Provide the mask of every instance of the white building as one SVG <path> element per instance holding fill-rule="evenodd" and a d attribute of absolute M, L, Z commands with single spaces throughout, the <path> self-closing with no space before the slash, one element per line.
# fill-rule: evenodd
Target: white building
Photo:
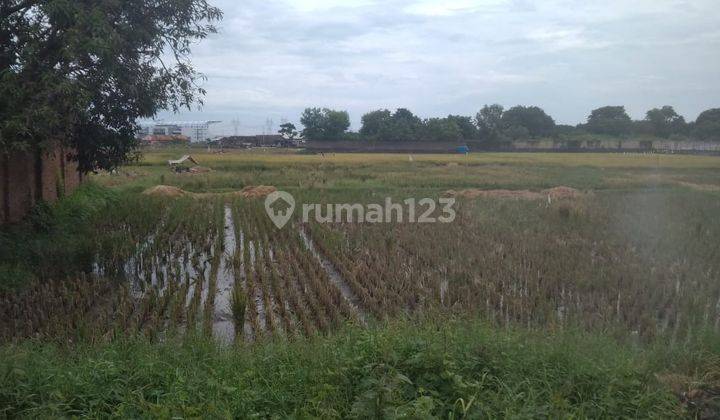
<path fill-rule="evenodd" d="M 147 135 L 183 135 L 189 137 L 192 142 L 199 142 L 211 139 L 210 130 L 210 125 L 218 123 L 221 121 L 207 120 L 209 121 L 171 121 L 173 122 L 158 121 L 147 124 L 141 124 L 141 129 L 138 133 L 138 137 L 142 138 Z"/>

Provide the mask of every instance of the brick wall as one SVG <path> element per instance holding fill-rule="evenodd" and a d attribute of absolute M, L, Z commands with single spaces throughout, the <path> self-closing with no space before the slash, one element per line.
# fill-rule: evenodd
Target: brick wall
<path fill-rule="evenodd" d="M 59 146 L 53 149 L 41 152 L 33 150 L 25 151 L 14 151 L 0 155 L 0 223 L 12 223 L 21 220 L 39 200 L 50 202 L 55 201 L 64 194 L 72 192 L 81 183 L 81 175 L 77 170 L 77 162 L 73 161 L 70 153 Z"/>
<path fill-rule="evenodd" d="M 7 203 L 8 192 L 7 190 L 9 187 L 9 170 L 7 160 L 7 155 L 0 154 L 0 223 L 5 222 L 6 218 L 6 214 L 9 213 L 9 203 Z"/>
<path fill-rule="evenodd" d="M 5 211 L 3 222 L 12 222 L 20 220 L 29 210 L 35 202 L 36 192 L 36 178 L 34 177 L 35 157 L 33 153 L 24 151 L 22 152 L 15 152 L 5 155 L 4 168 L 3 172 L 7 172 L 7 177 L 4 181 L 5 185 L 3 198 Z"/>
<path fill-rule="evenodd" d="M 62 178 L 63 174 L 60 173 L 60 163 L 61 157 L 60 148 L 56 148 L 42 154 L 42 159 L 40 160 L 41 168 L 41 180 L 40 184 L 41 192 L 41 197 L 43 201 L 51 202 L 59 198 L 62 193 L 57 190 L 62 188 L 64 182 Z"/>
<path fill-rule="evenodd" d="M 456 147 L 467 144 L 472 150 L 473 146 L 472 142 L 456 142 L 452 143 L 438 142 L 382 142 L 360 141 L 308 141 L 306 145 L 308 149 L 320 152 L 371 152 L 394 153 L 415 152 L 419 153 L 423 152 L 428 153 L 451 153 L 455 152 Z"/>
<path fill-rule="evenodd" d="M 78 162 L 71 159 L 67 156 L 65 156 L 64 163 L 64 183 L 65 193 L 71 192 L 79 186 L 82 181 L 82 174 L 78 170 Z M 67 155 L 68 152 L 64 150 L 64 154 Z"/>

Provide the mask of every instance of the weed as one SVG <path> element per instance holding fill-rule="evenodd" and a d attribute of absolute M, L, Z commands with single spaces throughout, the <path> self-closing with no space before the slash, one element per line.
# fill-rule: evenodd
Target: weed
<path fill-rule="evenodd" d="M 233 316 L 234 326 L 235 324 L 236 337 L 241 338 L 244 329 L 247 298 L 242 288 L 239 283 L 236 283 L 232 290 L 231 301 L 231 309 Z"/>

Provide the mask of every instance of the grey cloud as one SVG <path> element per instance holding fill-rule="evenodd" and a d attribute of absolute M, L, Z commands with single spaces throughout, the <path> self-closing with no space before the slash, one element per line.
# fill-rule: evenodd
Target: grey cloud
<path fill-rule="evenodd" d="M 219 34 L 194 47 L 195 66 L 209 77 L 205 85 L 208 92 L 203 110 L 169 118 L 242 119 L 244 132 L 257 132 L 267 118 L 297 120 L 304 106 L 331 106 L 349 110 L 356 130 L 362 113 L 377 108 L 407 107 L 426 117 L 456 113 L 472 115 L 485 103 L 534 104 L 546 108 L 559 122 L 576 124 L 584 119 L 593 107 L 609 104 L 626 104 L 636 118 L 652 106 L 672 104 L 690 120 L 707 107 L 720 106 L 720 21 L 714 0 L 683 1 L 611 0 L 600 3 L 571 0 L 492 0 L 470 1 L 458 0 L 324 1 L 320 0 L 278 1 L 249 1 L 215 0 L 226 13 Z M 219 127 L 228 133 L 230 123 Z"/>

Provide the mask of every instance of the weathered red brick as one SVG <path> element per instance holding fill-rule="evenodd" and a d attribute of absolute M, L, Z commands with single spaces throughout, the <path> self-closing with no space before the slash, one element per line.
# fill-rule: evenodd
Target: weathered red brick
<path fill-rule="evenodd" d="M 82 178 L 77 169 L 79 165 L 72 158 L 73 154 L 62 148 L 58 147 L 52 150 L 41 152 L 38 172 L 37 154 L 33 151 L 14 151 L 0 157 L 0 223 L 20 221 L 32 208 L 39 198 L 52 203 L 61 195 L 59 189 L 64 188 L 64 193 L 69 194 L 80 185 Z"/>
<path fill-rule="evenodd" d="M 58 186 L 58 182 L 62 182 L 62 174 L 60 170 L 59 148 L 55 148 L 44 152 L 43 151 L 41 164 L 41 196 L 44 201 L 49 202 L 53 202 L 58 199 L 59 195 Z"/>
<path fill-rule="evenodd" d="M 9 153 L 8 166 L 8 207 L 9 213 L 6 218 L 10 222 L 15 222 L 21 220 L 30 210 L 35 203 L 35 188 L 36 182 L 35 175 L 35 157 L 34 153 L 25 151 L 17 151 Z"/>
<path fill-rule="evenodd" d="M 78 170 L 78 162 L 74 158 L 72 153 L 66 151 L 64 152 L 65 164 L 64 177 L 65 193 L 69 194 L 73 191 L 80 185 L 81 181 L 81 176 Z"/>
<path fill-rule="evenodd" d="M 7 154 L 0 154 L 0 223 L 3 223 L 7 221 L 9 211 L 8 210 L 9 203 L 7 199 L 8 195 L 8 158 L 9 158 Z"/>

